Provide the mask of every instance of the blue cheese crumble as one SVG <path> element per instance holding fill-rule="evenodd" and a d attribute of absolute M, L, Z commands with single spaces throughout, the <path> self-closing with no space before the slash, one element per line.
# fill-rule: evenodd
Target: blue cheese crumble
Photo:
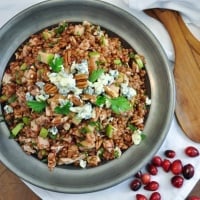
<path fill-rule="evenodd" d="M 82 106 L 72 107 L 70 107 L 70 111 L 76 113 L 77 113 L 77 117 L 80 119 L 89 119 L 93 117 L 93 112 L 92 105 L 89 103 L 86 104 Z"/>

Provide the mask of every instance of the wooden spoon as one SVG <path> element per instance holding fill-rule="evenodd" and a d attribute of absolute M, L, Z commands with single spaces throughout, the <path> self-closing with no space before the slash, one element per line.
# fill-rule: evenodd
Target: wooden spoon
<path fill-rule="evenodd" d="M 199 47 L 195 46 L 200 44 L 198 43 L 192 43 L 195 47 L 192 49 L 184 35 L 185 31 L 190 31 L 183 28 L 186 27 L 182 27 L 184 22 L 180 20 L 180 16 L 177 12 L 169 10 L 159 9 L 154 9 L 145 13 L 155 15 L 163 24 L 168 31 L 173 43 L 175 52 L 175 59 L 174 74 L 176 86 L 176 106 L 175 110 L 176 116 L 181 127 L 187 136 L 192 140 L 196 142 L 200 143 L 200 67 L 199 69 L 200 59 L 198 62 L 199 54 L 197 54 Z"/>

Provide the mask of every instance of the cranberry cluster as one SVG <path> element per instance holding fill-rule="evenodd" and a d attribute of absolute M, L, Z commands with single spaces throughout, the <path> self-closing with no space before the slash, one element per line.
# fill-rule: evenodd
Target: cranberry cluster
<path fill-rule="evenodd" d="M 149 198 L 149 200 L 161 200 L 161 195 L 158 191 L 159 187 L 159 183 L 156 181 L 151 180 L 152 175 L 157 175 L 158 171 L 158 167 L 162 168 L 164 172 L 168 172 L 171 171 L 173 175 L 171 178 L 171 183 L 174 187 L 178 188 L 182 187 L 183 183 L 184 183 L 184 179 L 191 179 L 194 175 L 195 171 L 193 165 L 189 163 L 184 165 L 180 159 L 175 159 L 176 153 L 174 150 L 168 149 L 170 150 L 165 150 L 164 155 L 166 157 L 162 158 L 157 155 L 152 158 L 151 162 L 146 165 L 146 168 L 147 172 L 138 171 L 136 175 L 135 173 L 135 178 L 131 181 L 130 186 L 131 190 L 136 191 L 137 191 L 143 186 L 144 189 L 152 192 Z M 199 156 L 199 150 L 193 146 L 189 146 L 184 149 L 185 154 L 189 157 L 195 157 Z M 136 200 L 147 200 L 147 197 L 145 195 L 137 193 L 136 196 Z M 200 200 L 200 197 L 191 196 L 188 200 Z"/>

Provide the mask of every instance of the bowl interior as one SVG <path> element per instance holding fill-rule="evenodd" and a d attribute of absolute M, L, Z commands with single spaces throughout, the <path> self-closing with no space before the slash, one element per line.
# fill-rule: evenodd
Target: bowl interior
<path fill-rule="evenodd" d="M 33 184 L 43 188 L 60 192 L 80 193 L 100 190 L 117 184 L 126 179 L 138 171 L 141 167 L 145 165 L 158 149 L 162 143 L 169 129 L 174 110 L 174 84 L 172 76 L 166 56 L 159 43 L 154 37 L 147 27 L 142 24 L 139 20 L 126 12 L 110 4 L 99 1 L 91 0 L 59 0 L 55 1 L 48 1 L 38 4 L 27 9 L 20 13 L 7 23 L 0 31 L 0 45 L 1 43 L 0 53 L 1 57 L 0 62 L 0 79 L 2 79 L 3 74 L 8 62 L 15 51 L 32 33 L 35 33 L 47 27 L 58 23 L 64 20 L 71 22 L 81 22 L 86 20 L 92 23 L 97 24 L 117 34 L 138 52 L 145 56 L 147 64 L 146 66 L 150 85 L 152 103 L 149 115 L 146 123 L 144 132 L 147 136 L 140 145 L 132 147 L 128 150 L 118 159 L 97 167 L 88 169 L 80 169 L 60 167 L 56 167 L 53 172 L 50 172 L 45 164 L 31 156 L 27 156 L 21 149 L 19 145 L 13 140 L 8 139 L 9 131 L 5 123 L 0 123 L 0 159 L 5 165 L 20 177 Z"/>

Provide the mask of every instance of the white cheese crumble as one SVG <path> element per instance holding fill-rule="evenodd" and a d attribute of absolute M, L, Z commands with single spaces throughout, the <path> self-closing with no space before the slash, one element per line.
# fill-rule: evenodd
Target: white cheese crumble
<path fill-rule="evenodd" d="M 26 92 L 25 97 L 27 102 L 28 101 L 31 101 L 35 98 L 29 93 L 31 92 Z"/>
<path fill-rule="evenodd" d="M 81 159 L 79 164 L 81 168 L 86 168 L 87 164 L 87 161 Z"/>
<path fill-rule="evenodd" d="M 58 131 L 57 127 L 55 126 L 52 127 L 48 129 L 49 130 L 47 131 L 53 135 L 57 135 Z"/>
<path fill-rule="evenodd" d="M 41 93 L 35 96 L 36 101 L 46 101 L 49 97 L 49 95 L 44 93 L 44 92 L 41 91 Z"/>
<path fill-rule="evenodd" d="M 43 90 L 45 83 L 41 81 L 39 81 L 35 83 L 39 88 Z"/>
<path fill-rule="evenodd" d="M 131 87 L 129 87 L 127 83 L 122 83 L 121 86 L 121 94 L 126 97 L 130 100 L 135 96 L 136 96 L 137 93 L 135 89 Z"/>
<path fill-rule="evenodd" d="M 111 75 L 107 73 L 105 75 L 104 73 L 99 77 L 98 82 L 99 82 L 103 85 L 106 86 L 104 85 L 109 85 L 113 83 L 114 81 L 114 77 Z"/>
<path fill-rule="evenodd" d="M 75 79 L 74 79 L 72 74 L 69 74 L 67 73 L 63 70 L 62 70 L 58 73 L 49 73 L 48 76 L 51 82 L 52 83 L 57 86 L 58 89 L 60 94 L 65 95 L 66 95 L 71 91 L 76 91 L 77 87 L 76 89 L 76 83 Z"/>
<path fill-rule="evenodd" d="M 4 112 L 5 110 L 6 114 L 13 113 L 13 108 L 9 105 L 5 105 L 4 108 Z"/>
<path fill-rule="evenodd" d="M 146 105 L 151 105 L 151 99 L 148 98 L 150 97 L 146 97 L 146 103 L 145 101 Z"/>
<path fill-rule="evenodd" d="M 114 152 L 115 158 L 117 158 L 121 157 L 122 153 L 120 148 L 119 147 L 115 147 Z"/>
<path fill-rule="evenodd" d="M 89 81 L 88 82 L 88 88 L 84 91 L 87 93 L 93 95 L 91 94 L 99 95 L 103 93 L 104 93 L 105 89 L 104 91 L 104 86 L 109 85 L 111 85 L 114 81 L 114 76 L 110 74 L 106 73 L 107 74 L 103 73 L 98 79 L 97 81 L 93 83 Z M 115 71 L 114 69 L 113 71 Z"/>
<path fill-rule="evenodd" d="M 140 143 L 142 140 L 142 136 L 141 135 L 142 131 L 138 129 L 137 130 L 136 129 L 132 135 L 132 140 L 135 145 L 141 144 Z"/>
<path fill-rule="evenodd" d="M 71 66 L 71 72 L 74 73 L 76 72 L 76 69 L 78 73 L 84 74 L 88 74 L 89 73 L 88 70 L 88 64 L 87 60 L 82 60 L 82 62 L 81 63 L 77 63 L 73 62 Z"/>
<path fill-rule="evenodd" d="M 117 78 L 119 74 L 118 70 L 109 70 L 109 74 L 115 78 Z"/>
<path fill-rule="evenodd" d="M 77 117 L 80 119 L 88 119 L 92 118 L 94 113 L 93 112 L 92 105 L 89 103 L 86 104 L 82 106 L 72 107 L 70 107 L 70 111 L 73 112 L 77 113 Z"/>

